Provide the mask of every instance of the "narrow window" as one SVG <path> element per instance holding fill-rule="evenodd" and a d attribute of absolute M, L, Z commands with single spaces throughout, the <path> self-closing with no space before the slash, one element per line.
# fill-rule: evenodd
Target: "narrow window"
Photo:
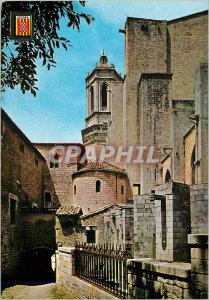
<path fill-rule="evenodd" d="M 169 170 L 167 169 L 165 177 L 165 183 L 168 182 L 172 181 L 171 180 L 171 175 Z"/>
<path fill-rule="evenodd" d="M 11 198 L 10 199 L 10 224 L 15 224 L 16 222 L 16 200 L 15 200 Z"/>
<path fill-rule="evenodd" d="M 101 182 L 102 181 L 98 180 L 96 182 L 96 192 L 100 192 L 101 190 Z"/>
<path fill-rule="evenodd" d="M 121 189 L 121 194 L 124 195 L 124 186 L 122 184 Z"/>
<path fill-rule="evenodd" d="M 93 113 L 94 109 L 94 89 L 92 85 L 90 89 L 91 101 L 91 110 Z"/>
<path fill-rule="evenodd" d="M 196 157 L 195 153 L 196 149 L 195 151 L 195 146 L 192 152 L 191 161 L 191 183 L 194 184 L 195 184 L 195 173 L 196 169 L 195 162 L 195 155 Z"/>
<path fill-rule="evenodd" d="M 38 166 L 38 159 L 35 159 L 35 165 Z"/>
<path fill-rule="evenodd" d="M 167 246 L 167 234 L 166 217 L 166 202 L 167 201 L 163 200 L 161 202 L 161 223 L 162 239 L 162 246 L 163 250 L 165 250 Z"/>
<path fill-rule="evenodd" d="M 86 242 L 89 243 L 93 243 L 91 244 L 96 243 L 96 231 L 94 230 L 87 230 L 86 233 Z"/>
<path fill-rule="evenodd" d="M 104 82 L 101 86 L 101 104 L 102 108 L 106 108 L 107 106 L 107 84 L 105 83 Z"/>
<path fill-rule="evenodd" d="M 133 196 L 135 196 L 140 195 L 140 184 L 133 184 Z"/>
<path fill-rule="evenodd" d="M 74 195 L 76 195 L 76 185 L 74 185 Z"/>
<path fill-rule="evenodd" d="M 24 153 L 25 148 L 24 144 L 20 142 L 20 151 Z"/>
<path fill-rule="evenodd" d="M 47 208 L 51 208 L 52 206 L 52 196 L 50 192 L 45 192 L 44 198 L 45 202 L 44 200 L 44 206 Z"/>

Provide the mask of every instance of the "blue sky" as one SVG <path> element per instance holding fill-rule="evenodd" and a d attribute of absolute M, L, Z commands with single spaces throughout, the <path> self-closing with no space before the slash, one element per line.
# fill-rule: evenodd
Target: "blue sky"
<path fill-rule="evenodd" d="M 72 47 L 68 51 L 62 50 L 56 52 L 55 58 L 57 62 L 57 67 L 48 72 L 46 68 L 39 65 L 37 70 L 39 91 L 35 98 L 27 92 L 24 96 L 19 89 L 9 90 L 2 94 L 2 106 L 20 128 L 32 142 L 82 142 L 80 131 L 85 127 L 86 107 L 86 101 L 85 78 L 88 72 L 91 72 L 97 62 L 104 48 L 110 63 L 113 63 L 119 73 L 124 74 L 124 36 L 117 31 L 124 26 L 127 17 L 134 17 L 169 20 L 208 9 L 208 4 L 206 0 L 195 0 L 191 1 L 187 0 L 160 0 L 133 1 L 123 0 L 117 1 L 114 0 L 110 1 L 88 1 L 83 11 L 91 15 L 95 18 L 95 22 L 88 26 L 83 20 L 80 33 L 65 26 L 65 20 L 62 21 L 61 34 L 71 40 Z"/>

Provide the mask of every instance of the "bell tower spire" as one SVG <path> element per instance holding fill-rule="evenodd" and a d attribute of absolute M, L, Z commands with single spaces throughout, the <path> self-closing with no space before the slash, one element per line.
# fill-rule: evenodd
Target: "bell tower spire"
<path fill-rule="evenodd" d="M 105 53 L 103 49 L 103 53 L 101 57 L 100 58 L 100 64 L 107 64 L 108 62 L 107 55 L 106 57 Z"/>
<path fill-rule="evenodd" d="M 99 61 L 96 65 L 92 72 L 88 75 L 86 79 L 87 101 L 87 109 L 86 128 L 82 130 L 82 134 L 83 140 L 84 145 L 95 144 L 106 144 L 106 139 L 107 135 L 108 125 L 111 119 L 111 104 L 113 92 L 112 89 L 112 83 L 118 81 L 122 82 L 122 79 L 118 73 L 117 73 L 113 64 L 108 63 L 108 59 L 106 55 L 104 49 Z"/>

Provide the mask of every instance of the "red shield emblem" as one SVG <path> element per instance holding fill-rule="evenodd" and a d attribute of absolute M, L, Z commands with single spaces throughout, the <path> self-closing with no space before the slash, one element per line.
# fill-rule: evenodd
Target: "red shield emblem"
<path fill-rule="evenodd" d="M 31 16 L 16 16 L 16 31 L 15 29 L 16 36 L 26 37 L 31 35 Z"/>

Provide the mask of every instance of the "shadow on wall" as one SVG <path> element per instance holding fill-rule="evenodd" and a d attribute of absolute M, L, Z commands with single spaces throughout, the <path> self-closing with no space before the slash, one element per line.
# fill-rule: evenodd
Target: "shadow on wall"
<path fill-rule="evenodd" d="M 57 208 L 61 206 L 58 195 L 57 195 L 53 180 L 52 179 L 49 168 L 47 164 L 44 165 L 43 176 L 43 192 L 44 190 L 43 199 L 43 204 L 42 202 L 43 207 L 47 207 L 50 208 L 52 207 Z M 50 199 L 49 196 L 46 200 L 46 197 L 49 193 L 51 195 Z"/>
<path fill-rule="evenodd" d="M 29 249 L 21 253 L 21 265 L 20 276 L 22 284 L 32 285 L 43 284 L 51 282 L 55 282 L 55 272 L 52 268 L 52 257 L 55 253 L 55 249 L 45 248 L 32 248 L 34 249 Z"/>

